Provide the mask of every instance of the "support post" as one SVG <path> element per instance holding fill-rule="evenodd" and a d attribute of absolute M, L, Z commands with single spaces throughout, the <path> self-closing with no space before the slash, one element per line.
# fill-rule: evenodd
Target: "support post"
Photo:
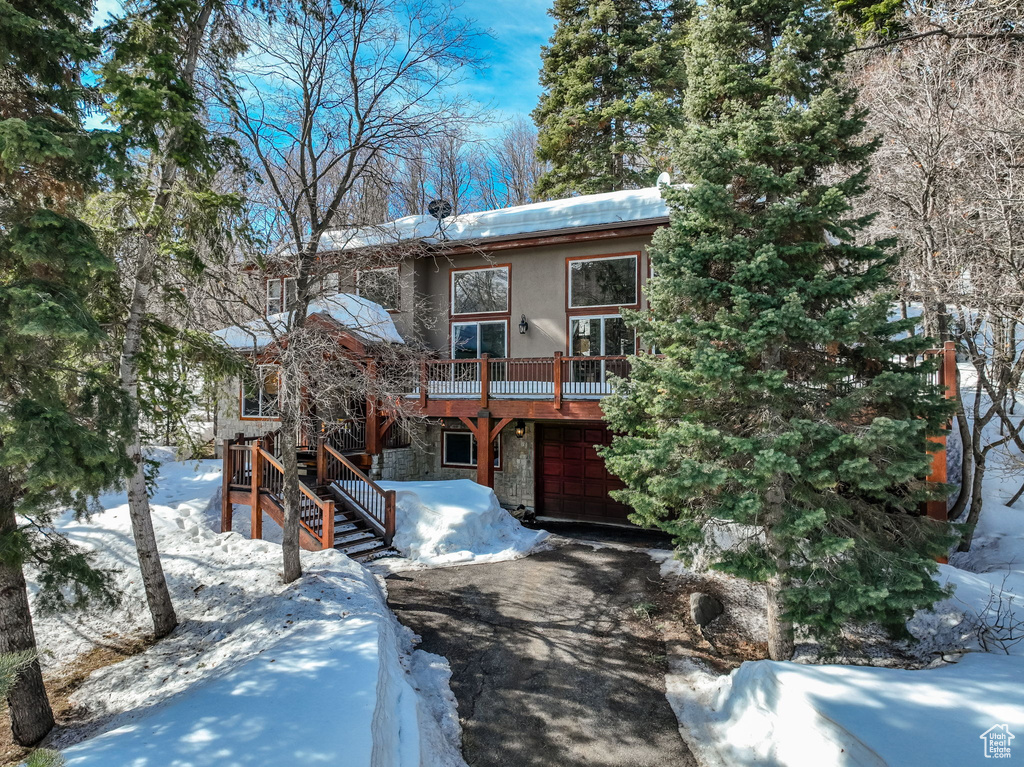
<path fill-rule="evenodd" d="M 481 411 L 476 421 L 476 428 L 475 435 L 477 442 L 477 483 L 488 488 L 494 488 L 494 457 L 493 442 L 491 436 L 492 419 L 488 411 Z"/>
<path fill-rule="evenodd" d="M 425 409 L 427 405 L 429 390 L 429 372 L 427 363 L 424 359 L 420 364 L 420 375 L 419 398 L 420 408 Z"/>
<path fill-rule="evenodd" d="M 927 479 L 930 483 L 946 483 L 948 479 L 947 452 L 947 439 L 945 435 L 929 437 L 930 447 L 929 451 L 932 459 L 931 471 Z M 940 373 L 940 382 L 945 388 L 945 397 L 949 399 L 956 396 L 956 370 L 955 345 L 953 341 L 946 341 L 943 346 Z M 944 522 L 948 521 L 948 504 L 945 498 L 926 502 L 926 513 L 929 518 Z"/>
<path fill-rule="evenodd" d="M 562 406 L 563 374 L 563 353 L 555 350 L 554 355 L 553 380 L 554 394 L 554 408 L 559 411 Z"/>
<path fill-rule="evenodd" d="M 256 439 L 251 446 L 251 513 L 251 539 L 262 539 L 262 513 L 260 497 L 260 489 L 262 482 L 262 454 L 260 440 Z"/>
<path fill-rule="evenodd" d="M 381 452 L 380 437 L 380 415 L 379 404 L 372 394 L 375 385 L 371 382 L 371 395 L 366 402 L 366 418 L 365 431 L 366 453 L 370 455 L 376 455 Z M 372 358 L 367 361 L 367 369 L 369 378 L 374 382 L 377 374 L 376 361 Z"/>
<path fill-rule="evenodd" d="M 489 362 L 491 355 L 488 353 L 484 353 L 479 360 L 479 365 L 480 373 L 479 377 L 480 381 L 480 405 L 481 409 L 488 409 L 490 374 Z"/>
<path fill-rule="evenodd" d="M 322 547 L 324 550 L 334 548 L 335 508 L 335 501 L 326 501 L 323 508 L 322 539 Z"/>
<path fill-rule="evenodd" d="M 221 532 L 230 532 L 232 528 L 232 505 L 230 501 L 230 487 L 234 472 L 234 455 L 231 449 L 232 441 L 228 439 L 223 440 L 222 469 L 223 474 L 222 481 Z"/>
<path fill-rule="evenodd" d="M 326 462 L 327 455 L 325 447 L 325 437 L 319 436 L 316 442 L 316 482 L 318 488 L 327 483 L 326 477 L 327 473 L 326 466 Z"/>
<path fill-rule="evenodd" d="M 383 541 L 386 546 L 391 546 L 394 537 L 396 526 L 396 490 L 387 490 L 385 493 L 385 529 Z"/>

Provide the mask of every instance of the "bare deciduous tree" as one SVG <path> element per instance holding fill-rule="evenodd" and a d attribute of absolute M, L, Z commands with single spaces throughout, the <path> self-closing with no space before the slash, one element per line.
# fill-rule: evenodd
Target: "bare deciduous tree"
<path fill-rule="evenodd" d="M 301 573 L 299 554 L 299 484 L 295 446 L 305 402 L 330 388 L 333 380 L 367 378 L 364 368 L 352 366 L 349 376 L 334 368 L 327 378 L 321 364 L 329 343 L 321 329 L 306 321 L 311 303 L 317 298 L 324 275 L 351 266 L 352 251 L 324 245 L 327 233 L 362 224 L 345 218 L 360 209 L 355 198 L 383 164 L 408 155 L 422 142 L 457 136 L 462 127 L 465 103 L 448 88 L 472 60 L 473 29 L 446 0 L 407 4 L 391 0 L 371 0 L 356 4 L 338 2 L 295 3 L 282 8 L 272 25 L 250 13 L 240 20 L 238 30 L 249 50 L 219 82 L 216 92 L 223 106 L 223 129 L 238 140 L 263 182 L 263 195 L 254 199 L 265 240 L 280 247 L 255 259 L 259 270 L 295 277 L 295 291 L 282 323 L 272 329 L 282 371 L 280 451 L 285 470 L 284 503 L 284 580 L 293 582 Z"/>
<path fill-rule="evenodd" d="M 990 33 L 999 22 L 977 7 L 956 17 L 922 5 L 909 20 L 911 33 L 940 28 L 957 31 L 957 35 L 918 35 L 911 43 L 874 50 L 863 58 L 856 77 L 862 103 L 869 111 L 869 122 L 882 139 L 875 161 L 870 193 L 861 202 L 864 211 L 881 211 L 873 225 L 876 237 L 898 236 L 903 253 L 899 271 L 902 300 L 922 303 L 924 331 L 937 338 L 957 340 L 959 351 L 974 367 L 973 395 L 966 403 L 974 418 L 968 419 L 961 399 L 956 425 L 964 439 L 964 486 L 951 513 L 956 517 L 969 505 L 967 521 L 975 524 L 982 509 L 982 483 L 992 450 L 1008 444 L 1024 447 L 1010 409 L 1024 372 L 1024 173 L 1024 52 L 1019 43 Z M 970 546 L 970 534 L 961 545 L 963 551 Z M 998 435 L 989 426 L 999 425 Z"/>

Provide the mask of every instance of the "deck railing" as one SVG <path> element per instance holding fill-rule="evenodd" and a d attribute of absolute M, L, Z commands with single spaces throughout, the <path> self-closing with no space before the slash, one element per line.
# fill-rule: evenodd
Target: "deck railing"
<path fill-rule="evenodd" d="M 418 396 L 423 406 L 430 399 L 479 398 L 483 408 L 491 398 L 553 399 L 558 406 L 562 398 L 600 398 L 614 392 L 616 380 L 627 378 L 629 374 L 629 358 L 625 356 L 567 356 L 557 352 L 551 358 L 491 358 L 488 354 L 480 358 L 433 360 L 422 363 L 419 385 L 412 395 Z"/>

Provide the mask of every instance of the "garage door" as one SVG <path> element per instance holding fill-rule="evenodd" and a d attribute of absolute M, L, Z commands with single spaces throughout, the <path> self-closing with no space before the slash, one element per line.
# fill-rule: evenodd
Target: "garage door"
<path fill-rule="evenodd" d="M 624 487 L 623 483 L 607 471 L 604 461 L 597 453 L 595 446 L 610 444 L 611 435 L 605 426 L 600 424 L 537 424 L 537 513 L 547 516 L 585 521 L 623 524 L 628 523 L 627 516 L 632 509 L 610 498 L 609 492 Z"/>

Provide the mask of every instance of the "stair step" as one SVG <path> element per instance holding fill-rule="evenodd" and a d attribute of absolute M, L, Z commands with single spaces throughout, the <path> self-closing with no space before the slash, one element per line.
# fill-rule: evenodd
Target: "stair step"
<path fill-rule="evenodd" d="M 379 536 L 372 532 L 367 530 L 354 530 L 347 531 L 342 535 L 335 534 L 335 547 L 350 547 L 362 543 L 368 543 L 374 540 L 380 540 Z"/>
<path fill-rule="evenodd" d="M 352 559 L 359 561 L 363 561 L 375 555 L 382 553 L 389 553 L 394 554 L 396 553 L 392 547 L 382 544 L 369 549 L 363 549 L 359 551 L 350 553 L 342 549 L 343 552 Z"/>

